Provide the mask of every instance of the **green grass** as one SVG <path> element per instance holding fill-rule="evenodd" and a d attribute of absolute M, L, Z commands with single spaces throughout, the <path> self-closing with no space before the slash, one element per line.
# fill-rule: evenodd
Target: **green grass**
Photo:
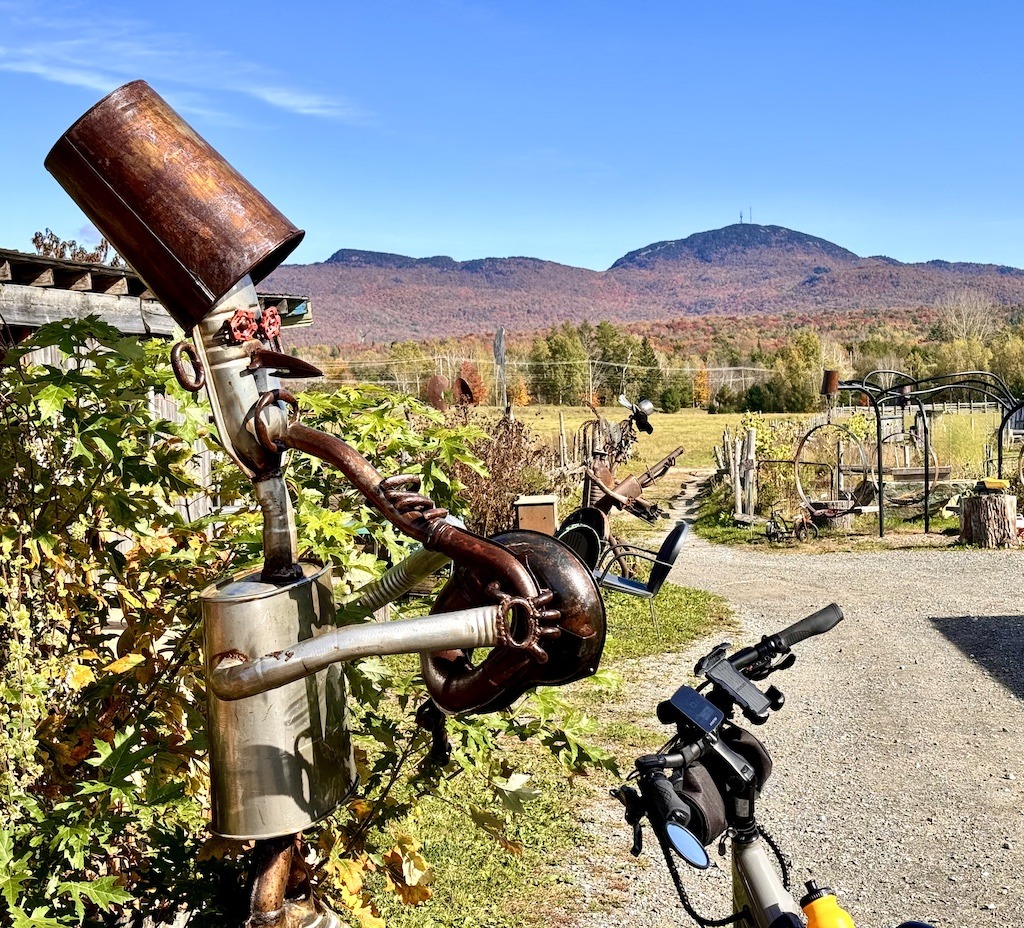
<path fill-rule="evenodd" d="M 710 628 L 723 622 L 728 614 L 722 598 L 706 592 L 683 588 L 666 582 L 656 600 L 658 627 L 652 625 L 648 602 L 637 597 L 608 592 L 605 599 L 608 606 L 610 632 L 602 662 L 609 664 L 659 653 L 680 650 Z"/>
<path fill-rule="evenodd" d="M 680 463 L 684 467 L 706 467 L 714 465 L 713 448 L 721 444 L 723 431 L 728 427 L 735 436 L 743 416 L 738 413 L 710 414 L 700 409 L 687 409 L 671 414 L 657 412 L 651 419 L 653 435 L 640 434 L 632 461 L 647 466 L 661 459 L 680 444 L 687 450 Z M 985 443 L 993 443 L 1000 417 L 993 411 L 943 413 L 933 417 L 931 424 L 931 444 L 940 464 L 952 466 L 954 479 L 971 478 L 981 472 Z M 594 416 L 584 407 L 529 406 L 517 410 L 517 415 L 529 428 L 553 442 L 557 441 L 560 411 L 564 415 L 567 439 L 571 446 L 572 436 L 583 423 Z M 621 421 L 626 411 L 619 406 L 601 409 L 601 414 L 611 421 Z M 1014 451 L 1006 457 L 1007 469 L 1015 470 L 1018 453 Z M 795 416 L 769 415 L 764 419 L 791 418 Z"/>
<path fill-rule="evenodd" d="M 686 452 L 679 463 L 684 467 L 714 467 L 713 447 L 721 444 L 723 431 L 727 427 L 735 434 L 742 417 L 739 413 L 709 415 L 704 409 L 687 409 L 671 414 L 657 412 L 650 420 L 654 430 L 651 436 L 640 432 L 632 460 L 625 470 L 634 470 L 637 463 L 646 467 L 660 460 L 681 444 Z M 571 449 L 572 436 L 583 423 L 594 417 L 587 408 L 579 407 L 529 406 L 517 410 L 516 414 L 530 429 L 552 441 L 557 441 L 559 429 L 559 411 L 564 415 L 568 443 Z M 616 423 L 625 417 L 626 411 L 621 406 L 601 409 L 602 416 Z"/>
<path fill-rule="evenodd" d="M 566 888 L 560 865 L 569 853 L 587 841 L 579 822 L 581 805 L 593 794 L 538 747 L 516 743 L 507 747 L 517 753 L 517 761 L 534 777 L 530 785 L 541 793 L 516 820 L 511 836 L 522 844 L 522 854 L 510 854 L 478 828 L 463 812 L 439 800 L 426 800 L 417 818 L 402 824 L 423 842 L 423 854 L 435 867 L 434 897 L 418 907 L 403 906 L 381 893 L 382 914 L 390 928 L 538 928 L 552 923 L 551 913 L 564 903 Z M 728 623 L 728 608 L 720 597 L 666 583 L 657 600 L 660 630 L 653 629 L 647 603 L 634 597 L 608 596 L 608 636 L 601 669 L 614 669 L 624 661 L 682 648 L 697 637 Z M 604 725 L 601 721 L 602 709 L 621 699 L 625 686 L 615 675 L 602 674 L 565 688 L 562 693 L 571 706 L 590 715 L 596 723 L 594 738 L 616 755 L 621 766 L 628 765 L 636 755 L 658 745 L 650 727 L 657 721 L 620 716 Z M 630 839 L 624 826 L 623 841 Z M 472 802 L 472 795 L 459 798 Z"/>
<path fill-rule="evenodd" d="M 1000 417 L 995 411 L 977 412 L 944 413 L 934 418 L 930 424 L 930 444 L 941 465 L 951 465 L 953 479 L 970 479 L 983 476 L 984 445 L 990 444 L 995 448 L 995 436 Z M 1004 457 L 1004 474 L 1015 471 L 1018 454 L 1014 452 Z"/>
<path fill-rule="evenodd" d="M 508 830 L 508 837 L 522 845 L 521 854 L 510 853 L 479 829 L 465 813 L 439 800 L 425 800 L 417 820 L 406 824 L 423 842 L 423 854 L 436 870 L 432 898 L 418 907 L 405 906 L 389 893 L 378 894 L 381 913 L 390 928 L 516 928 L 544 924 L 541 908 L 545 900 L 554 898 L 558 891 L 557 864 L 569 850 L 584 840 L 577 813 L 582 791 L 549 755 L 517 745 L 516 752 L 529 751 L 530 761 L 524 768 L 533 775 L 530 784 L 541 796 L 526 805 L 527 810 Z M 468 803 L 479 797 L 462 794 L 459 802 Z"/>

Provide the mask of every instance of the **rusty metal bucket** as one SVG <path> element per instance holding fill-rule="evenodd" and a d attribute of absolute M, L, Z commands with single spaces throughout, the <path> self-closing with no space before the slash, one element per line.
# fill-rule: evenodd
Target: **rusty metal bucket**
<path fill-rule="evenodd" d="M 143 279 L 154 294 L 187 332 L 239 281 L 248 274 L 256 283 L 270 273 L 294 250 L 304 235 L 181 118 L 144 80 L 124 84 L 90 109 L 56 142 L 44 164 L 106 238 Z"/>

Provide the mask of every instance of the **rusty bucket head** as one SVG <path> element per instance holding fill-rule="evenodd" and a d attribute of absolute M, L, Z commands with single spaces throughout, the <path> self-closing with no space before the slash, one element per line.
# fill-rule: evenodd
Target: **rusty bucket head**
<path fill-rule="evenodd" d="M 55 144 L 44 164 L 117 251 L 134 268 L 183 329 L 190 330 L 235 284 L 249 274 L 256 283 L 275 269 L 300 242 L 304 234 L 282 215 L 176 113 L 144 80 L 125 84 L 90 109 Z"/>

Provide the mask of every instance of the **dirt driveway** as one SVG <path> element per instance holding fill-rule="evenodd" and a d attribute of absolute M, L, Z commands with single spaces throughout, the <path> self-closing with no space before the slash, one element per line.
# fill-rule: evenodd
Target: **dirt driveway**
<path fill-rule="evenodd" d="M 731 636 L 739 644 L 776 630 L 831 601 L 839 602 L 847 617 L 832 633 L 799 646 L 796 667 L 771 679 L 785 692 L 788 704 L 757 732 L 771 750 L 776 768 L 761 805 L 762 820 L 792 858 L 797 885 L 811 876 L 834 887 L 860 928 L 890 928 L 903 919 L 920 918 L 946 928 L 1024 927 L 1024 923 L 1024 804 L 1024 553 L 939 549 L 811 555 L 709 545 L 698 538 L 685 549 L 671 577 L 676 583 L 720 593 L 734 606 L 742 629 Z M 596 792 L 587 819 L 596 841 L 570 868 L 582 891 L 569 922 L 581 926 L 666 926 L 689 924 L 655 855 L 635 862 L 628 854 L 629 837 L 614 803 Z M 611 711 L 637 721 L 654 719 L 654 705 L 688 677 L 707 640 L 684 654 L 664 655 L 625 667 L 627 695 Z M 721 916 L 727 880 L 724 870 L 703 875 L 688 870 L 686 880 L 701 908 Z"/>

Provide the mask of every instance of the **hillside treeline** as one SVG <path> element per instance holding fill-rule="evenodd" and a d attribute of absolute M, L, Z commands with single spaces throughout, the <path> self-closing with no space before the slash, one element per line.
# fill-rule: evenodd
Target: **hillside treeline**
<path fill-rule="evenodd" d="M 1024 307 L 997 307 L 978 291 L 957 291 L 947 294 L 931 311 L 902 319 L 852 313 L 851 318 L 776 317 L 690 320 L 688 326 L 629 328 L 609 322 L 565 324 L 544 333 L 509 337 L 505 355 L 505 394 L 490 338 L 472 337 L 421 342 L 403 341 L 358 352 L 333 346 L 301 349 L 303 355 L 321 363 L 329 381 L 380 383 L 414 395 L 426 396 L 430 378 L 440 373 L 452 387 L 458 377 L 471 385 L 475 403 L 579 405 L 582 401 L 609 406 L 620 393 L 632 399 L 649 398 L 665 412 L 691 406 L 717 411 L 799 412 L 816 409 L 822 369 L 838 369 L 843 379 L 858 379 L 875 370 L 898 370 L 918 379 L 977 369 L 999 375 L 1016 395 L 1024 393 Z"/>

